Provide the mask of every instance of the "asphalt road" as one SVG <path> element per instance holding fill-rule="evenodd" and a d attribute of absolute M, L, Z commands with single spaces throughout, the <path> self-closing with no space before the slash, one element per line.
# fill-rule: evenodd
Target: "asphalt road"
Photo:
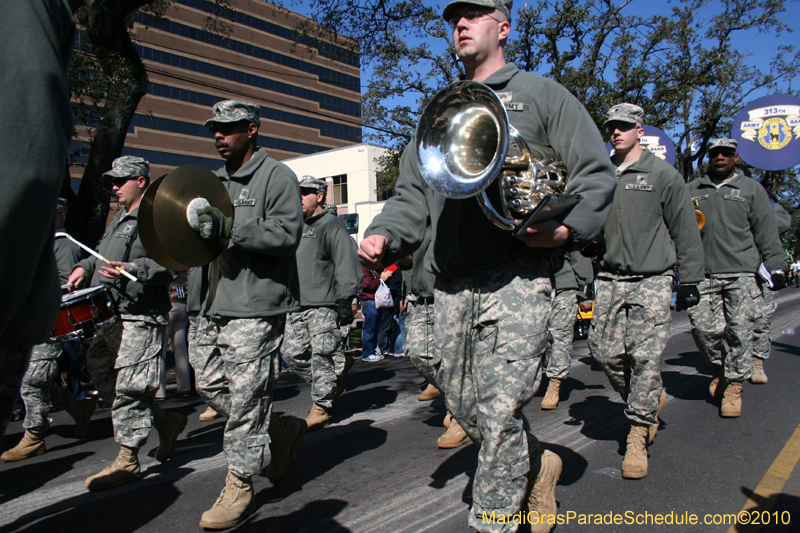
<path fill-rule="evenodd" d="M 536 436 L 563 459 L 564 469 L 556 493 L 561 517 L 570 521 L 554 528 L 559 532 L 676 531 L 725 532 L 729 531 L 800 532 L 800 474 L 793 470 L 800 454 L 800 335 L 800 289 L 786 289 L 779 294 L 779 306 L 772 323 L 773 351 L 766 367 L 769 385 L 744 385 L 742 418 L 725 420 L 718 416 L 718 404 L 707 397 L 710 368 L 703 363 L 693 343 L 685 313 L 674 313 L 663 373 L 669 396 L 655 443 L 649 448 L 649 476 L 637 481 L 620 479 L 620 470 L 629 425 L 620 400 L 582 342 L 576 342 L 570 377 L 562 391 L 562 402 L 556 411 L 539 410 L 544 388 L 524 411 Z M 307 436 L 299 448 L 291 475 L 275 488 L 264 477 L 255 480 L 259 511 L 235 531 L 257 532 L 465 532 L 477 451 L 471 444 L 452 451 L 435 448 L 445 410 L 442 401 L 420 402 L 415 398 L 424 382 L 406 358 L 388 358 L 378 363 L 356 363 L 333 425 Z M 109 464 L 117 454 L 108 410 L 96 412 L 87 441 L 75 442 L 68 414 L 53 413 L 53 425 L 46 439 L 49 453 L 26 461 L 0 464 L 0 531 L 87 532 L 166 532 L 199 531 L 199 516 L 212 505 L 224 483 L 226 469 L 221 450 L 223 420 L 202 423 L 196 418 L 206 407 L 196 396 L 185 399 L 167 399 L 161 406 L 188 414 L 191 419 L 171 460 L 162 466 L 152 457 L 158 441 L 155 432 L 140 454 L 145 479 L 110 491 L 89 494 L 83 481 Z M 276 389 L 274 410 L 305 417 L 311 405 L 308 386 L 284 372 Z M 740 512 L 751 500 L 769 526 L 703 524 Z M 22 436 L 21 422 L 12 422 L 0 448 L 11 448 Z M 654 525 L 657 515 L 671 516 L 672 525 Z M 697 516 L 697 525 L 674 524 Z"/>

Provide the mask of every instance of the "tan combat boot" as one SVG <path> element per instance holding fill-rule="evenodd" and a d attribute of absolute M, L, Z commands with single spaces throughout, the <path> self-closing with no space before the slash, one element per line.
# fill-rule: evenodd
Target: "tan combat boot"
<path fill-rule="evenodd" d="M 199 526 L 204 528 L 218 530 L 231 528 L 235 526 L 254 512 L 256 507 L 253 485 L 250 477 L 240 477 L 229 471 L 226 480 L 226 485 L 212 507 L 202 515 Z"/>
<path fill-rule="evenodd" d="M 418 401 L 427 401 L 432 400 L 438 398 L 442 396 L 440 390 L 432 384 L 428 382 L 426 389 L 421 392 L 418 396 Z"/>
<path fill-rule="evenodd" d="M 158 408 L 153 421 L 153 426 L 157 429 L 159 437 L 159 445 L 155 454 L 155 458 L 162 463 L 168 460 L 173 454 L 179 434 L 183 431 L 187 424 L 188 420 L 188 416 L 177 413 L 168 413 Z"/>
<path fill-rule="evenodd" d="M 209 405 L 203 413 L 199 417 L 200 422 L 208 422 L 223 417 L 223 415 L 215 410 Z"/>
<path fill-rule="evenodd" d="M 742 386 L 742 382 L 730 382 L 725 390 L 720 409 L 720 415 L 723 417 L 741 417 L 742 401 L 741 396 Z"/>
<path fill-rule="evenodd" d="M 452 415 L 448 411 L 443 421 L 443 427 L 448 428 L 449 428 L 452 420 Z"/>
<path fill-rule="evenodd" d="M 750 379 L 751 383 L 756 384 L 764 384 L 768 383 L 768 378 L 764 371 L 763 367 L 765 360 L 753 356 L 753 367 L 752 374 Z"/>
<path fill-rule="evenodd" d="M 271 459 L 266 471 L 267 478 L 274 486 L 284 480 L 289 471 L 295 456 L 295 450 L 306 434 L 307 428 L 306 421 L 294 416 L 280 416 L 272 414 L 268 431 L 270 439 L 270 447 Z"/>
<path fill-rule="evenodd" d="M 545 395 L 541 404 L 541 410 L 553 410 L 558 406 L 560 399 L 559 397 L 562 380 L 553 378 L 551 378 Z"/>
<path fill-rule="evenodd" d="M 713 399 L 721 399 L 727 383 L 724 374 L 724 367 L 721 365 L 712 365 L 713 371 L 713 378 L 709 386 L 709 391 Z"/>
<path fill-rule="evenodd" d="M 656 425 L 648 428 L 648 438 L 647 443 L 648 445 L 652 443 L 658 431 L 659 423 L 658 415 L 664 406 L 667 399 L 667 395 L 665 389 L 662 389 L 659 399 L 658 406 L 655 416 L 656 421 Z"/>
<path fill-rule="evenodd" d="M 1 455 L 0 459 L 9 462 L 22 460 L 41 455 L 46 452 L 46 447 L 42 436 L 36 434 L 26 430 L 20 442 L 13 448 L 8 450 Z"/>
<path fill-rule="evenodd" d="M 142 478 L 138 458 L 138 448 L 121 446 L 120 452 L 114 462 L 99 473 L 88 478 L 85 483 L 87 489 L 91 491 L 107 490 L 131 482 L 138 481 Z"/>
<path fill-rule="evenodd" d="M 450 449 L 459 447 L 465 443 L 469 442 L 469 438 L 466 433 L 457 421 L 453 418 L 451 418 L 450 424 L 445 433 L 438 439 L 437 444 L 438 448 L 443 449 Z"/>
<path fill-rule="evenodd" d="M 96 408 L 96 403 L 93 399 L 75 400 L 73 399 L 65 410 L 75 419 L 75 424 L 74 437 L 80 440 L 84 439 L 88 432 L 91 418 Z"/>
<path fill-rule="evenodd" d="M 315 402 L 312 407 L 307 418 L 305 420 L 307 427 L 307 431 L 314 431 L 328 426 L 330 423 L 332 409 L 325 408 Z"/>
<path fill-rule="evenodd" d="M 627 438 L 627 448 L 622 467 L 622 477 L 628 479 L 640 479 L 647 476 L 648 466 L 648 460 L 646 446 L 646 441 L 648 434 L 648 427 L 632 424 L 630 432 Z"/>
<path fill-rule="evenodd" d="M 557 514 L 557 505 L 555 495 L 555 488 L 562 470 L 562 462 L 559 456 L 548 450 L 544 450 L 541 456 L 540 467 L 534 477 L 533 472 L 533 459 L 531 460 L 532 469 L 528 476 L 529 478 L 528 513 L 531 533 L 548 533 L 553 527 L 555 520 L 549 520 L 548 516 Z"/>

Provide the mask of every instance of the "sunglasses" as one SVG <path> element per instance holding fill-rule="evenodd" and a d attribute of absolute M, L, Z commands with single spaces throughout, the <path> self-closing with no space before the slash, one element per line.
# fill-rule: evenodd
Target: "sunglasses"
<path fill-rule="evenodd" d="M 724 150 L 716 150 L 709 152 L 709 158 L 713 158 L 712 159 L 718 155 L 721 155 L 726 158 L 731 158 L 736 155 L 736 151 L 731 149 L 726 149 Z"/>
<path fill-rule="evenodd" d="M 118 188 L 122 187 L 126 183 L 131 180 L 138 179 L 138 176 L 130 176 L 128 177 L 114 177 L 110 179 L 110 183 L 114 186 Z"/>
<path fill-rule="evenodd" d="M 462 18 L 466 20 L 468 24 L 472 25 L 476 24 L 485 17 L 489 17 L 498 22 L 502 22 L 491 15 L 491 14 L 484 11 L 475 10 L 456 15 L 451 19 L 448 22 L 451 28 L 451 29 L 455 29 Z"/>

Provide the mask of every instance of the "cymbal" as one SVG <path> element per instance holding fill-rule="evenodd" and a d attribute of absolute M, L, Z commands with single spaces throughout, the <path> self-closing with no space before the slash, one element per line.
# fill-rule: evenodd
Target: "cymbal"
<path fill-rule="evenodd" d="M 198 165 L 186 165 L 176 169 L 164 177 L 153 182 L 145 193 L 140 206 L 140 219 L 139 226 L 143 244 L 149 255 L 161 265 L 174 270 L 185 270 L 190 267 L 208 265 L 227 248 L 229 239 L 203 239 L 189 224 L 186 217 L 186 209 L 189 202 L 194 199 L 200 197 L 207 199 L 211 206 L 218 208 L 226 216 L 233 217 L 233 207 L 226 189 L 217 176 L 207 169 Z"/>
<path fill-rule="evenodd" d="M 153 203 L 160 185 L 166 176 L 164 175 L 151 182 L 140 201 L 138 217 L 138 231 L 143 245 L 149 257 L 153 259 L 159 264 L 172 270 L 185 270 L 190 267 L 181 264 L 169 257 L 157 237 L 153 221 Z"/>

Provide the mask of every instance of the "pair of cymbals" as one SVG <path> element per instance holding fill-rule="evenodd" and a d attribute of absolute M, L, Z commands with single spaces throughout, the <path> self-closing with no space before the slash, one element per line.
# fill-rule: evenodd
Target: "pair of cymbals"
<path fill-rule="evenodd" d="M 187 165 L 178 168 L 168 174 L 153 181 L 145 192 L 140 203 L 138 221 L 139 233 L 143 245 L 149 256 L 161 265 L 172 270 L 186 270 L 191 267 L 203 266 L 210 263 L 227 248 L 229 239 L 204 239 L 189 225 L 186 214 L 187 205 L 194 199 L 200 197 L 207 199 L 211 206 L 218 208 L 226 217 L 233 217 L 233 207 L 226 189 L 217 176 L 207 169 L 198 165 Z"/>

